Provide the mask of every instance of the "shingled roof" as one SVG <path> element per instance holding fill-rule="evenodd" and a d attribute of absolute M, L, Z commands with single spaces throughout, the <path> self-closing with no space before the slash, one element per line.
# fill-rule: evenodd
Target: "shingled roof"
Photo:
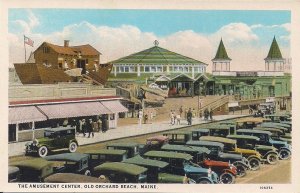
<path fill-rule="evenodd" d="M 217 52 L 213 60 L 231 60 L 228 56 L 224 45 L 222 39 L 221 39 Z"/>
<path fill-rule="evenodd" d="M 264 59 L 283 59 L 282 56 L 281 52 L 277 43 L 275 36 L 274 36 L 269 52 L 267 58 Z"/>
<path fill-rule="evenodd" d="M 156 45 L 156 46 L 150 48 L 130 55 L 110 62 L 110 63 L 115 64 L 200 64 L 209 65 L 207 64 L 202 62 L 174 52 L 168 50 L 160 47 Z"/>
<path fill-rule="evenodd" d="M 45 42 L 41 45 L 45 44 L 51 48 L 56 52 L 60 54 L 74 55 L 78 55 L 78 51 L 79 53 L 80 51 L 81 55 L 97 55 L 101 54 L 100 52 L 95 49 L 95 48 L 88 44 L 84 45 L 74 46 L 66 46 L 68 47 L 63 46 L 55 45 L 48 42 Z"/>

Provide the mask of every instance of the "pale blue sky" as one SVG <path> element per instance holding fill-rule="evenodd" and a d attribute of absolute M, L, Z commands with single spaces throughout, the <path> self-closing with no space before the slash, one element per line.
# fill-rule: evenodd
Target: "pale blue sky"
<path fill-rule="evenodd" d="M 71 45 L 90 44 L 102 53 L 102 61 L 110 61 L 142 50 L 153 46 L 153 41 L 157 38 L 160 42 L 160 46 L 207 63 L 209 63 L 214 56 L 221 37 L 228 52 L 234 63 L 243 62 L 247 66 L 254 66 L 259 62 L 262 69 L 264 61 L 273 38 L 275 36 L 284 56 L 289 57 L 290 45 L 291 11 L 265 10 L 255 10 L 251 11 L 239 10 L 118 10 L 82 9 L 9 9 L 8 20 L 8 27 L 10 47 L 10 53 L 15 53 L 10 58 L 10 63 L 23 61 L 23 34 L 29 37 L 36 43 L 34 48 L 28 47 L 28 51 L 34 51 L 44 40 L 55 44 L 62 45 L 64 39 L 69 39 Z"/>

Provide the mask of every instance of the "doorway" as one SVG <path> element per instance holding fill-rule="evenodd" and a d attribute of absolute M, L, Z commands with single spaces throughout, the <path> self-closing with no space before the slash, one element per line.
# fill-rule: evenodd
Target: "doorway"
<path fill-rule="evenodd" d="M 9 124 L 9 128 L 7 129 L 9 129 L 9 133 L 8 140 L 9 142 L 13 142 L 16 141 L 16 124 Z"/>
<path fill-rule="evenodd" d="M 82 74 L 86 74 L 86 60 L 78 59 L 77 62 L 77 68 L 82 68 Z"/>

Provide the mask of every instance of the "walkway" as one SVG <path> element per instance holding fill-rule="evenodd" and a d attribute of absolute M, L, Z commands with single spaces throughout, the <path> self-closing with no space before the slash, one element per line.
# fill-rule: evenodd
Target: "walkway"
<path fill-rule="evenodd" d="M 87 138 L 89 137 L 83 137 L 81 133 L 77 138 L 79 145 L 86 145 L 101 142 L 128 137 L 129 137 L 157 132 L 173 129 L 175 129 L 187 126 L 187 122 L 183 119 L 181 125 L 170 125 L 169 121 L 164 121 L 156 123 L 150 124 L 144 124 L 140 127 L 136 124 L 137 125 L 133 125 L 121 126 L 116 129 L 111 129 L 104 133 L 98 132 L 100 133 L 95 133 L 94 137 Z M 11 143 L 8 145 L 9 151 L 9 156 L 15 156 L 24 154 L 24 150 L 26 142 L 19 142 L 17 143 Z M 242 115 L 218 115 L 214 116 L 215 121 L 216 120 L 221 120 L 244 116 Z M 195 120 L 193 120 L 193 124 L 196 124 L 203 123 L 206 121 L 198 119 L 195 118 Z"/>

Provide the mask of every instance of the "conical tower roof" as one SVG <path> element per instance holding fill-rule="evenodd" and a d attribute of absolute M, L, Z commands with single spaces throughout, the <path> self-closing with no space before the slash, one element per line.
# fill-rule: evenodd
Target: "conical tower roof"
<path fill-rule="evenodd" d="M 269 52 L 267 58 L 264 59 L 283 59 L 282 56 L 281 52 L 277 43 L 275 36 L 274 36 Z"/>
<path fill-rule="evenodd" d="M 221 39 L 216 55 L 213 60 L 231 60 L 228 56 L 224 45 L 222 39 Z"/>
<path fill-rule="evenodd" d="M 156 45 L 150 48 L 121 58 L 110 62 L 110 63 L 115 64 L 198 64 L 202 64 L 207 65 L 206 63 L 196 60 L 168 50 L 160 47 L 159 48 L 158 43 Z"/>

